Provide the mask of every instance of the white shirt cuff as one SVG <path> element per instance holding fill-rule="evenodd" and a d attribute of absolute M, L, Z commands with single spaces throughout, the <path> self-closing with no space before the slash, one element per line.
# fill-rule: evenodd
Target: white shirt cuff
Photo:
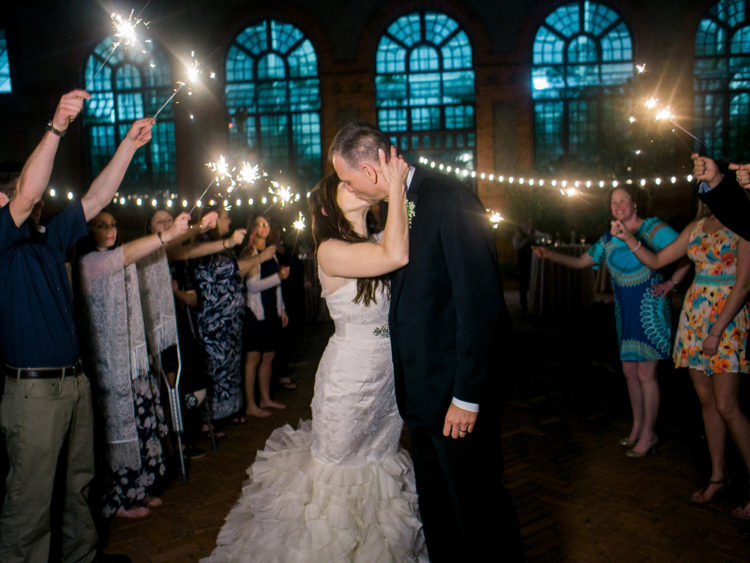
<path fill-rule="evenodd" d="M 479 404 L 466 402 L 453 397 L 452 404 L 462 409 L 475 413 L 479 413 Z"/>

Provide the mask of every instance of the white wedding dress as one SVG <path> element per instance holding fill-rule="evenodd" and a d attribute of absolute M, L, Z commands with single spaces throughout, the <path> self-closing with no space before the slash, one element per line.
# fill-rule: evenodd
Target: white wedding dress
<path fill-rule="evenodd" d="M 336 328 L 319 363 L 312 404 L 313 420 L 301 422 L 297 431 L 288 425 L 274 430 L 248 471 L 249 478 L 238 501 L 227 517 L 209 561 L 298 562 L 352 562 L 370 563 L 428 561 L 418 511 L 412 462 L 407 453 L 398 447 L 403 424 L 396 407 L 388 325 L 388 297 L 382 293 L 370 306 L 352 303 L 356 293 L 356 280 L 350 280 L 332 294 L 323 293 Z"/>

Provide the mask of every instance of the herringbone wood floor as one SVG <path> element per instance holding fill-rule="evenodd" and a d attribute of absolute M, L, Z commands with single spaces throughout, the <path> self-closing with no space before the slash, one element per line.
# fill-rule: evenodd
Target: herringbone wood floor
<path fill-rule="evenodd" d="M 707 453 L 702 439 L 699 410 L 686 373 L 672 371 L 665 361 L 660 378 L 663 400 L 658 431 L 662 442 L 655 456 L 639 460 L 626 458 L 617 442 L 630 428 L 624 381 L 618 368 L 611 308 L 601 304 L 575 318 L 539 319 L 518 316 L 516 323 L 522 344 L 519 354 L 521 367 L 510 375 L 516 384 L 506 411 L 504 424 L 505 480 L 519 515 L 527 560 L 531 561 L 750 561 L 750 523 L 731 519 L 729 512 L 744 496 L 746 477 L 735 461 L 735 480 L 743 484 L 728 498 L 704 508 L 690 505 L 689 494 L 706 479 Z M 253 419 L 246 426 L 232 426 L 217 450 L 192 463 L 189 483 L 173 482 L 163 494 L 164 506 L 142 521 L 114 520 L 107 552 L 126 554 L 134 561 L 191 561 L 210 554 L 223 519 L 235 500 L 257 450 L 275 427 L 308 417 L 315 367 L 331 328 L 328 324 L 308 327 L 291 364 L 300 389 L 279 392 L 278 397 L 289 408 L 263 420 Z M 497 560 L 502 561 L 502 546 L 498 544 Z M 506 364 L 504 357 L 497 357 L 498 367 Z"/>

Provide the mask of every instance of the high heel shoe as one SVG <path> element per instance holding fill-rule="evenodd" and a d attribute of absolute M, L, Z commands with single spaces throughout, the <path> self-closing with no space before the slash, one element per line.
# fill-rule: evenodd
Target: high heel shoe
<path fill-rule="evenodd" d="M 625 455 L 630 458 L 642 458 L 652 453 L 655 454 L 656 448 L 659 441 L 657 436 L 654 434 L 654 440 L 651 445 L 648 449 L 642 452 L 638 452 L 631 448 L 627 450 Z"/>
<path fill-rule="evenodd" d="M 730 484 L 730 480 L 727 476 L 718 480 L 710 480 L 708 485 L 702 489 L 695 491 L 691 497 L 691 502 L 697 505 L 709 504 L 726 493 Z M 713 493 L 709 498 L 704 497 L 704 494 L 711 485 L 716 485 L 717 487 L 713 492 Z"/>
<path fill-rule="evenodd" d="M 630 440 L 629 437 L 624 437 L 619 440 L 619 445 L 627 449 L 629 449 L 633 447 L 637 443 L 637 439 L 635 440 Z"/>

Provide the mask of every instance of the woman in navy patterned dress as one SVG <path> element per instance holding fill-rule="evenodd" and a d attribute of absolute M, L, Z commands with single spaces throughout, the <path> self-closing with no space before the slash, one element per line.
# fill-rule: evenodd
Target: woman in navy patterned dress
<path fill-rule="evenodd" d="M 213 415 L 215 419 L 222 419 L 237 414 L 243 405 L 242 386 L 242 325 L 245 306 L 243 292 L 242 277 L 249 269 L 272 257 L 276 247 L 271 245 L 266 252 L 238 261 L 230 251 L 214 254 L 201 260 L 195 267 L 195 278 L 197 283 L 201 309 L 198 315 L 198 331 L 205 353 L 209 372 L 213 382 Z M 229 232 L 231 220 L 226 209 L 222 208 L 218 210 L 217 224 L 212 236 L 216 238 L 225 237 Z"/>
<path fill-rule="evenodd" d="M 643 457 L 659 441 L 654 431 L 660 399 L 656 370 L 657 361 L 669 358 L 672 338 L 670 300 L 665 297 L 682 279 L 690 267 L 689 263 L 682 265 L 667 282 L 658 271 L 653 271 L 641 264 L 623 242 L 607 232 L 584 254 L 578 257 L 563 255 L 542 247 L 535 248 L 534 252 L 539 258 L 548 259 L 573 268 L 598 267 L 605 261 L 610 270 L 615 298 L 616 325 L 623 372 L 626 378 L 633 417 L 633 423 L 630 434 L 619 442 L 627 449 L 628 457 Z M 645 247 L 657 251 L 671 243 L 678 235 L 673 229 L 656 217 L 644 219 L 637 215 L 637 190 L 628 186 L 614 189 L 611 196 L 611 211 L 614 218 L 622 222 Z"/>

